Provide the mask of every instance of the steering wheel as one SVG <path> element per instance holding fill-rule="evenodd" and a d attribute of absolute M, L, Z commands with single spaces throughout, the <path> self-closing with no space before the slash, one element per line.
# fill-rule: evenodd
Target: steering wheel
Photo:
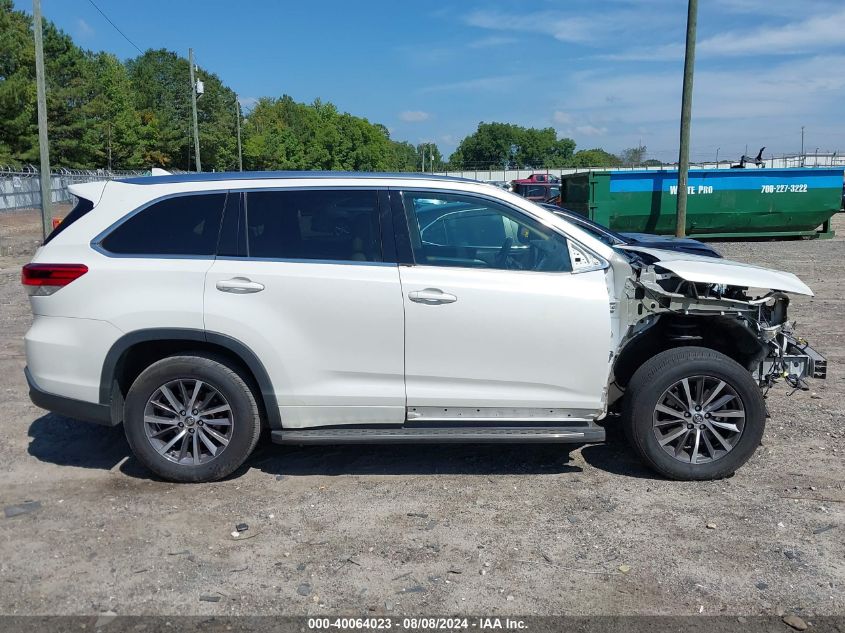
<path fill-rule="evenodd" d="M 499 252 L 496 255 L 494 261 L 496 267 L 501 268 L 509 268 L 510 252 L 513 245 L 513 238 L 508 237 L 503 242 Z"/>

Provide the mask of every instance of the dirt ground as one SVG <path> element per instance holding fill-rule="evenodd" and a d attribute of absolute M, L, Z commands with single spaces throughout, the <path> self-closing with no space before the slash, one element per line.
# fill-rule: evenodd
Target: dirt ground
<path fill-rule="evenodd" d="M 0 517 L 0 614 L 343 614 L 347 615 L 404 614 L 661 614 L 798 615 L 810 621 L 815 615 L 845 615 L 845 316 L 845 216 L 837 216 L 834 227 L 844 236 L 833 240 L 729 243 L 718 245 L 727 257 L 795 272 L 816 291 L 816 298 L 796 298 L 790 310 L 800 333 L 829 358 L 829 378 L 792 397 L 782 385 L 768 395 L 772 417 L 757 455 L 733 477 L 719 482 L 681 483 L 659 479 L 639 465 L 613 427 L 606 445 L 582 447 L 545 446 L 280 447 L 264 442 L 245 468 L 226 481 L 204 485 L 177 485 L 154 480 L 130 455 L 121 428 L 104 428 L 48 414 L 30 403 L 24 378 L 23 336 L 30 323 L 29 306 L 19 284 L 19 270 L 38 238 L 37 215 L 22 213 L 0 217 L 0 473 L 0 507 L 35 501 L 18 515 Z M 229 534 L 243 521 L 250 528 L 237 540 Z"/>

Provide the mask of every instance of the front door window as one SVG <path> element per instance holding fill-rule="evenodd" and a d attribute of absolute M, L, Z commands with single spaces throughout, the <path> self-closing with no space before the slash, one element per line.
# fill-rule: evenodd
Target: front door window
<path fill-rule="evenodd" d="M 404 192 L 403 199 L 409 223 L 415 261 L 419 265 L 553 272 L 571 272 L 572 268 L 566 239 L 538 222 L 506 206 L 481 197 L 450 193 Z"/>

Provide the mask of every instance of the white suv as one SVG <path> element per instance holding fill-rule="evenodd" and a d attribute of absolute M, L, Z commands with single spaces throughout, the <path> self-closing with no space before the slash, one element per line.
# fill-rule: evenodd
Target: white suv
<path fill-rule="evenodd" d="M 275 442 L 298 444 L 428 442 L 601 442 L 606 434 L 600 423 L 617 410 L 635 452 L 664 476 L 681 479 L 712 479 L 730 474 L 750 457 L 761 440 L 767 413 L 760 387 L 782 377 L 800 387 L 805 376 L 824 378 L 825 359 L 793 337 L 786 319 L 787 293 L 813 294 L 796 276 L 728 261 L 643 248 L 609 246 L 539 206 L 494 186 L 467 180 L 404 174 L 266 173 L 164 175 L 72 186 L 80 202 L 21 271 L 35 318 L 26 336 L 27 374 L 33 403 L 63 415 L 124 427 L 135 456 L 157 474 L 175 481 L 210 481 L 230 474 L 245 462 L 265 426 Z"/>

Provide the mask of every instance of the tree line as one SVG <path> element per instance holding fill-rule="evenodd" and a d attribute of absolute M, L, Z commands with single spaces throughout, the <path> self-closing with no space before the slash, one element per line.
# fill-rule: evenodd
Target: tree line
<path fill-rule="evenodd" d="M 584 167 L 624 165 L 625 159 L 597 148 L 577 151 L 573 139 L 558 137 L 554 128 L 528 128 L 506 123 L 480 123 L 476 131 L 463 139 L 447 162 L 434 142 L 417 145 L 392 139 L 386 126 L 338 110 L 333 104 L 319 100 L 303 105 L 289 96 L 260 98 L 246 116 L 237 114 L 236 95 L 214 72 L 198 68 L 205 92 L 197 101 L 201 154 L 204 170 L 237 170 L 237 116 L 241 116 L 244 169 L 344 170 L 367 171 L 420 171 L 424 159 L 426 171 L 473 169 Z M 123 62 L 110 53 L 84 50 L 47 19 L 43 26 L 50 156 L 53 166 L 72 168 L 148 169 L 152 166 L 190 171 L 194 163 L 188 59 L 166 49 L 151 50 Z M 12 0 L 0 1 L 0 164 L 38 163 L 38 142 L 34 48 L 31 15 L 13 9 Z"/>

